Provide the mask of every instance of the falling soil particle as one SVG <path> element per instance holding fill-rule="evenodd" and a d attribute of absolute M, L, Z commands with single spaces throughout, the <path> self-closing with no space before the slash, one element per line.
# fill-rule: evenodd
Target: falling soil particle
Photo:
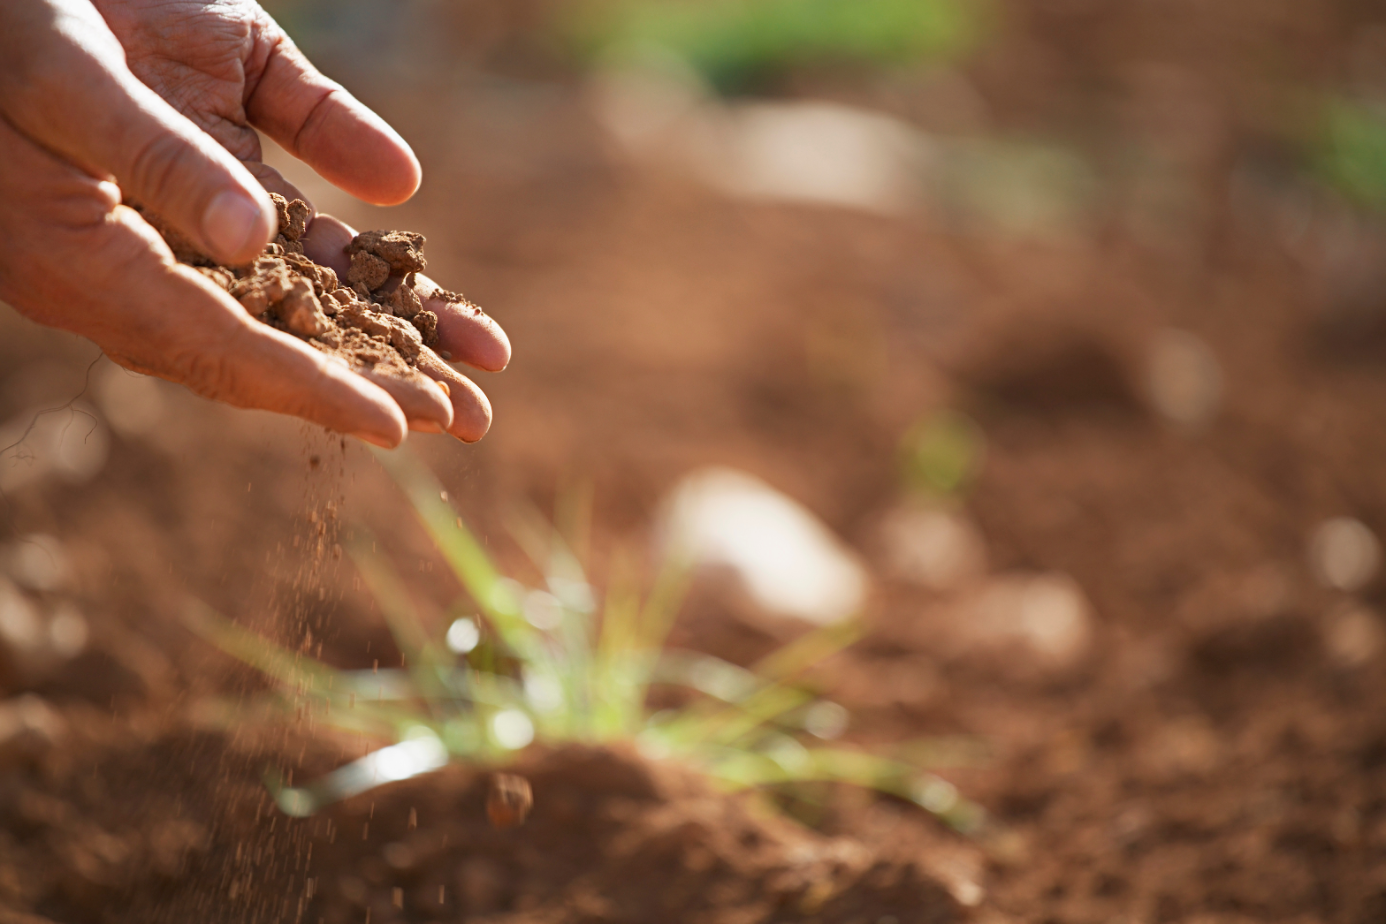
<path fill-rule="evenodd" d="M 511 774 L 498 773 L 491 778 L 486 807 L 488 817 L 493 827 L 498 830 L 503 830 L 523 824 L 533 805 L 532 789 L 529 782 L 525 778 Z"/>

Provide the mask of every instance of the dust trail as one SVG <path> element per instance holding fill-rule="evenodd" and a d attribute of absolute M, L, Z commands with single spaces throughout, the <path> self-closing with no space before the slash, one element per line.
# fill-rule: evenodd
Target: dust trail
<path fill-rule="evenodd" d="M 346 438 L 305 425 L 299 482 L 300 505 L 289 541 L 267 553 L 266 572 L 278 589 L 272 608 L 254 628 L 301 658 L 318 659 L 333 631 L 332 619 L 344 595 L 341 512 L 345 497 L 348 445 Z M 282 814 L 267 791 L 256 810 L 253 839 L 238 849 L 221 878 L 224 890 L 216 898 L 231 901 L 244 921 L 300 922 L 313 896 L 312 839 L 318 819 L 292 819 Z M 292 719 L 258 733 L 257 757 L 288 784 L 302 778 L 309 739 L 315 722 L 314 708 L 302 690 L 286 691 L 284 707 Z M 247 712 L 257 695 L 247 690 L 241 700 Z"/>

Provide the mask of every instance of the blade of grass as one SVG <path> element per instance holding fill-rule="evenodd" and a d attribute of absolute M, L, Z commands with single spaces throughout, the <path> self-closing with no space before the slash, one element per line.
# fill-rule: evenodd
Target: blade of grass
<path fill-rule="evenodd" d="M 690 708 L 666 732 L 675 740 L 684 740 L 690 743 L 712 740 L 729 743 L 805 704 L 816 697 L 787 686 L 786 682 L 855 642 L 861 636 L 862 626 L 858 620 L 848 620 L 816 629 L 780 648 L 753 666 L 752 673 L 768 682 L 745 698 L 722 704 L 706 701 Z"/>
<path fill-rule="evenodd" d="M 226 653 L 240 660 L 286 686 L 321 695 L 330 695 L 334 683 L 341 674 L 313 659 L 292 652 L 220 615 L 198 600 L 188 602 L 184 612 L 184 622 L 190 629 Z"/>
<path fill-rule="evenodd" d="M 418 695 L 427 702 L 444 701 L 451 692 L 444 678 L 452 666 L 452 660 L 431 640 L 396 571 L 385 556 L 370 551 L 365 542 L 361 541 L 349 546 L 349 553 L 367 586 L 379 606 L 394 639 L 402 654 Z"/>
<path fill-rule="evenodd" d="M 649 651 L 657 651 L 663 648 L 678 611 L 687 595 L 692 578 L 692 564 L 682 556 L 671 553 L 662 558 L 653 586 L 640 615 L 639 628 L 639 648 Z"/>
<path fill-rule="evenodd" d="M 841 783 L 897 796 L 926 810 L 963 833 L 974 833 L 986 822 L 986 809 L 960 796 L 954 786 L 936 775 L 902 762 L 863 752 L 839 748 L 804 748 L 802 762 L 791 768 L 766 753 L 733 748 L 723 748 L 712 751 L 707 771 L 729 785 L 746 788 L 813 782 Z"/>
<path fill-rule="evenodd" d="M 529 655 L 535 644 L 535 630 L 523 619 L 518 601 L 508 582 L 502 578 L 481 545 L 466 527 L 453 507 L 444 500 L 441 487 L 431 473 L 407 451 L 373 450 L 375 456 L 404 492 L 412 505 L 419 520 L 442 553 L 462 585 L 494 627 L 504 643 L 522 657 Z"/>
<path fill-rule="evenodd" d="M 594 483 L 588 478 L 584 478 L 558 492 L 555 507 L 554 525 L 558 535 L 572 553 L 580 568 L 585 571 L 589 564 L 588 557 L 590 550 L 591 529 L 595 492 Z"/>
<path fill-rule="evenodd" d="M 854 618 L 827 625 L 809 632 L 776 650 L 752 666 L 751 671 L 768 680 L 783 680 L 794 677 L 816 664 L 845 649 L 860 639 L 864 631 L 861 621 Z"/>
<path fill-rule="evenodd" d="M 639 622 L 640 604 L 633 558 L 619 545 L 613 552 L 602 613 L 595 647 L 593 693 L 596 710 L 594 720 L 598 736 L 632 735 L 637 734 L 644 706 L 641 679 L 647 675 L 646 661 L 651 655 L 639 649 Z"/>

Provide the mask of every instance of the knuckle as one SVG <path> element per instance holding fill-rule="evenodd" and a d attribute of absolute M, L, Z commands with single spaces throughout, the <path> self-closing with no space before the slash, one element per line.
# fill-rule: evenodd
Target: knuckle
<path fill-rule="evenodd" d="M 189 142 L 175 132 L 156 132 L 142 143 L 133 153 L 124 180 L 141 201 L 149 202 L 161 194 L 171 190 L 177 194 L 188 190 L 180 188 L 179 180 L 195 158 L 195 154 Z"/>

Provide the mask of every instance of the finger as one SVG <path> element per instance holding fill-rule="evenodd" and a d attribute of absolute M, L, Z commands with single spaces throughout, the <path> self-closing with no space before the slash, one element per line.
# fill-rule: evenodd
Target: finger
<path fill-rule="evenodd" d="M 311 202 L 304 193 L 286 179 L 274 168 L 259 161 L 242 161 L 245 167 L 267 192 L 274 193 L 282 196 L 288 201 L 300 200 L 306 203 L 312 211 L 309 217 L 309 223 L 316 215 L 316 210 Z"/>
<path fill-rule="evenodd" d="M 498 323 L 477 306 L 457 296 L 446 293 L 433 280 L 421 274 L 416 277 L 416 290 L 420 293 L 425 309 L 434 312 L 438 319 L 439 349 L 446 351 L 453 362 L 462 362 L 485 371 L 497 372 L 506 368 L 511 358 L 511 347 L 507 336 Z"/>
<path fill-rule="evenodd" d="M 274 234 L 275 213 L 264 191 L 241 163 L 130 73 L 118 42 L 93 7 L 85 3 L 57 5 L 14 0 L 17 19 L 0 30 L 0 55 L 8 64 L 0 73 L 0 112 L 27 136 L 98 177 L 114 176 L 126 196 L 153 210 L 190 238 L 204 252 L 225 263 L 245 263 L 261 250 Z"/>
<path fill-rule="evenodd" d="M 488 431 L 491 420 L 491 407 L 487 398 L 475 384 L 454 370 L 431 350 L 425 347 L 420 353 L 417 363 L 419 371 L 431 379 L 447 383 L 447 396 L 451 407 L 452 419 L 443 429 L 466 442 L 476 442 Z M 318 263 L 330 266 L 345 278 L 349 264 L 345 256 L 347 246 L 356 234 L 354 229 L 330 215 L 319 215 L 310 225 L 306 234 L 300 239 L 305 248 L 305 254 Z"/>
<path fill-rule="evenodd" d="M 454 422 L 454 408 L 447 395 L 428 377 L 416 374 L 408 377 L 402 377 L 372 370 L 356 370 L 359 374 L 388 393 L 405 415 L 411 430 L 438 433 L 447 432 Z"/>
<path fill-rule="evenodd" d="M 421 273 L 416 278 L 416 289 L 423 299 L 425 309 L 434 312 L 438 318 L 439 349 L 446 351 L 451 361 L 464 363 L 486 371 L 502 371 L 511 359 L 511 347 L 507 336 L 501 327 L 478 307 L 466 301 L 448 297 L 437 283 Z M 302 239 L 306 255 L 321 264 L 330 266 L 344 279 L 350 266 L 346 249 L 357 232 L 331 215 L 318 215 Z"/>
<path fill-rule="evenodd" d="M 487 397 L 475 383 L 459 373 L 430 350 L 425 349 L 420 351 L 417 365 L 420 372 L 441 383 L 445 383 L 453 409 L 454 419 L 447 432 L 464 442 L 476 442 L 486 434 L 492 422 L 492 407 Z"/>
<path fill-rule="evenodd" d="M 421 168 L 412 150 L 388 124 L 339 85 L 320 73 L 282 32 L 245 107 L 251 122 L 333 184 L 359 198 L 377 205 L 395 205 L 411 197 L 421 182 Z"/>
<path fill-rule="evenodd" d="M 317 214 L 299 241 L 304 247 L 305 255 L 317 263 L 332 268 L 341 279 L 346 279 L 350 266 L 347 249 L 357 232 L 349 226 L 332 216 Z"/>
<path fill-rule="evenodd" d="M 145 349 L 107 349 L 112 358 L 131 368 L 177 382 L 207 398 L 241 408 L 262 409 L 299 417 L 334 431 L 352 434 L 379 447 L 394 448 L 404 440 L 408 424 L 406 415 L 388 392 L 354 373 L 342 360 L 323 354 L 298 339 L 252 319 L 238 307 L 220 305 L 217 321 L 177 336 L 155 337 L 163 344 L 155 353 Z M 170 274 L 181 279 L 165 288 L 168 295 L 178 292 L 179 301 L 187 308 L 199 295 L 219 300 L 224 294 L 182 266 L 174 266 Z M 198 312 L 210 321 L 211 309 Z"/>
<path fill-rule="evenodd" d="M 196 270 L 174 263 L 154 231 L 131 210 L 119 207 L 106 227 L 107 234 L 125 238 L 112 247 L 129 252 L 109 287 L 96 297 L 117 302 L 104 330 L 85 331 L 121 364 L 180 383 L 207 398 L 239 407 L 262 409 L 292 415 L 386 448 L 400 445 L 407 432 L 407 418 L 388 392 L 351 371 L 344 361 L 324 354 L 300 340 L 255 320 L 225 293 Z"/>
<path fill-rule="evenodd" d="M 450 368 L 426 348 L 420 353 L 419 368 L 429 379 L 448 382 L 448 392 L 429 390 L 429 404 L 446 396 L 448 407 L 448 420 L 440 422 L 443 430 L 469 442 L 479 440 L 489 428 L 491 419 L 490 403 L 476 385 Z M 347 247 L 358 232 L 333 216 L 320 214 L 310 223 L 306 232 L 300 239 L 309 258 L 336 271 L 344 279 L 348 271 Z M 406 385 L 395 380 L 388 383 L 372 379 L 391 392 L 412 421 L 416 419 L 428 419 L 422 408 L 412 403 L 419 400 Z"/>
<path fill-rule="evenodd" d="M 118 204 L 117 190 L 36 146 L 0 118 L 0 237 L 7 245 L 0 257 L 0 295 L 35 321 L 86 336 L 124 365 L 180 383 L 206 396 L 232 404 L 292 414 L 384 446 L 395 446 L 407 435 L 405 416 L 387 393 L 306 344 L 257 321 L 199 271 L 177 264 L 162 237 L 133 211 Z"/>

